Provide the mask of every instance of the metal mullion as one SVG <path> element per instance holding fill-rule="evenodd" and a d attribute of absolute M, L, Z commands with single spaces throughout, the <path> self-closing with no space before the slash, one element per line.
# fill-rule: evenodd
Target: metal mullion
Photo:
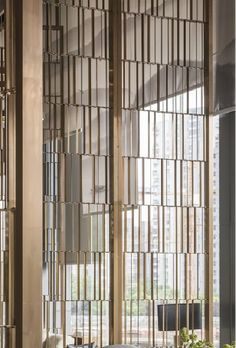
<path fill-rule="evenodd" d="M 52 259 L 53 255 L 52 252 L 48 251 L 47 254 L 48 252 L 48 264 L 49 262 L 48 269 L 49 274 L 48 281 L 49 295 L 49 299 L 52 300 L 52 283 L 53 285 L 52 279 L 52 275 L 53 271 L 52 273 L 53 266 Z"/>
<path fill-rule="evenodd" d="M 95 18 L 94 13 L 94 9 L 90 10 L 92 11 L 91 22 L 92 20 L 92 57 L 95 57 L 95 23 L 94 25 Z"/>
<path fill-rule="evenodd" d="M 169 205 L 168 202 L 168 165 L 169 161 L 167 160 L 165 160 L 165 183 L 164 181 L 165 187 L 165 204 L 163 205 L 167 206 Z"/>
<path fill-rule="evenodd" d="M 106 258 L 106 253 L 104 253 L 102 258 L 103 264 L 103 297 L 105 301 L 106 299 L 106 283 L 105 281 L 106 277 L 105 279 L 106 269 L 105 265 L 106 263 L 105 264 Z"/>
<path fill-rule="evenodd" d="M 1 200 L 4 200 L 4 184 L 3 180 L 4 174 L 4 162 L 3 164 L 4 159 L 2 159 L 6 156 L 3 156 L 3 149 L 1 149 L 0 152 L 0 172 L 1 176 L 0 180 L 1 184 L 0 195 Z M 0 146 L 4 147 L 5 140 L 4 131 L 2 134 L 2 145 Z"/>
<path fill-rule="evenodd" d="M 158 248 L 157 252 L 160 253 L 161 253 L 161 221 L 160 223 L 161 216 L 161 212 L 160 214 L 161 207 L 157 207 L 157 211 L 158 227 L 157 231 L 158 235 Z"/>
<path fill-rule="evenodd" d="M 126 74 L 125 76 L 126 68 L 126 63 L 124 60 L 122 63 L 122 83 L 121 81 L 122 85 L 122 108 L 124 109 L 127 105 L 126 98 L 127 100 L 126 93 L 126 82 L 125 84 L 126 78 Z"/>
<path fill-rule="evenodd" d="M 169 30 L 170 32 L 169 28 L 170 29 L 169 27 L 170 21 L 169 19 L 165 20 L 167 21 L 167 27 L 166 25 L 167 29 L 167 44 L 166 42 L 167 48 L 167 64 L 169 65 L 171 61 L 170 58 L 170 45 L 169 38 L 170 40 L 170 35 Z"/>
<path fill-rule="evenodd" d="M 131 204 L 131 184 L 130 169 L 130 162 L 131 158 L 129 157 L 127 161 L 128 171 L 128 175 L 127 179 L 128 183 L 128 204 Z"/>
<path fill-rule="evenodd" d="M 151 156 L 150 143 L 151 134 L 150 129 L 150 111 L 149 109 L 147 113 L 148 119 L 148 158 L 152 157 Z"/>
<path fill-rule="evenodd" d="M 137 22 L 136 18 L 137 20 L 137 16 L 135 13 L 134 15 L 134 61 L 137 61 Z M 126 37 L 126 33 L 125 31 L 125 35 Z M 124 59 L 126 59 L 125 57 L 127 56 L 125 56 Z"/>
<path fill-rule="evenodd" d="M 132 280 L 133 276 L 132 278 L 133 272 L 133 252 L 131 255 L 131 288 L 130 303 L 130 333 L 132 333 L 132 321 L 133 321 L 132 319 L 133 315 L 132 314 L 133 300 L 132 296 L 133 282 Z M 130 342 L 131 344 L 133 343 L 132 340 L 132 334 L 131 334 L 130 338 Z"/>
<path fill-rule="evenodd" d="M 83 259 L 84 275 L 84 285 L 83 283 L 84 287 L 84 301 L 87 301 L 88 298 L 87 293 L 87 253 L 85 252 L 83 252 Z"/>
<path fill-rule="evenodd" d="M 157 67 L 157 87 L 156 85 L 157 89 L 157 104 L 158 102 L 157 112 L 161 111 L 160 110 L 160 64 L 158 64 Z"/>
<path fill-rule="evenodd" d="M 63 344 L 65 347 L 66 343 L 66 305 L 67 296 L 66 285 L 67 274 L 66 265 L 67 253 L 65 250 L 63 253 L 63 270 L 64 268 L 62 284 L 63 294 L 61 302 L 62 309 L 61 316 L 62 328 Z"/>
<path fill-rule="evenodd" d="M 146 272 L 146 252 L 143 252 L 143 265 L 144 277 L 143 275 L 144 281 L 143 290 L 144 300 L 148 299 L 147 298 L 146 293 L 146 277 L 147 279 Z"/>
<path fill-rule="evenodd" d="M 187 215 L 186 213 L 187 217 L 187 254 L 190 254 L 191 253 L 190 242 L 190 237 L 189 233 L 190 229 L 190 209 L 188 206 L 186 209 Z"/>
<path fill-rule="evenodd" d="M 92 103 L 92 83 L 91 64 L 91 58 L 88 58 L 88 94 L 89 94 L 88 98 L 89 108 L 88 106 L 89 114 L 89 154 L 93 153 L 92 152 L 92 109 L 91 111 Z"/>
<path fill-rule="evenodd" d="M 59 256 L 59 252 L 55 252 L 56 260 L 57 260 L 56 265 L 56 284 L 55 288 L 56 288 L 55 292 L 56 298 L 58 301 L 60 298 L 60 273 Z"/>
<path fill-rule="evenodd" d="M 174 162 L 174 175 L 175 173 L 174 178 L 174 207 L 177 207 L 178 203 L 177 194 L 177 189 L 178 183 L 177 185 L 178 175 L 177 176 L 178 171 L 177 168 L 178 162 L 176 159 Z"/>
<path fill-rule="evenodd" d="M 48 16 L 49 32 L 49 52 L 52 52 L 52 5 L 48 4 Z"/>
<path fill-rule="evenodd" d="M 99 176 L 99 158 L 96 156 L 92 156 L 93 162 L 93 174 L 92 172 L 93 180 L 93 203 L 95 204 L 99 202 L 99 196 L 97 200 L 96 199 L 96 183 Z"/>
<path fill-rule="evenodd" d="M 138 250 L 137 250 L 139 254 L 141 251 L 141 225 L 142 227 L 141 220 L 141 206 L 138 206 Z"/>
<path fill-rule="evenodd" d="M 155 12 L 156 17 L 159 17 L 159 0 L 155 0 L 156 6 L 156 14 Z"/>
<path fill-rule="evenodd" d="M 77 40 L 78 47 L 77 52 L 78 56 L 81 55 L 81 51 L 80 44 L 81 46 L 80 33 L 81 26 L 80 19 L 80 7 L 78 7 L 77 10 L 77 30 L 78 42 Z"/>
<path fill-rule="evenodd" d="M 202 172 L 202 163 L 200 163 L 199 168 L 200 173 L 198 174 L 200 175 L 199 180 L 199 194 L 200 192 L 199 197 L 200 195 L 199 200 L 199 207 L 202 207 L 203 206 L 202 201 L 203 203 L 203 191 L 202 187 L 203 183 Z M 206 204 L 204 199 L 204 201 L 204 207 Z"/>
<path fill-rule="evenodd" d="M 190 0 L 190 21 L 193 20 L 193 0 Z"/>
<path fill-rule="evenodd" d="M 51 231 L 51 236 L 50 241 L 53 258 L 53 264 L 52 271 L 53 269 L 52 276 L 52 290 L 53 288 L 52 295 L 54 300 L 56 293 L 55 275 L 56 273 L 56 263 L 57 259 L 55 251 L 54 238 L 55 220 L 55 210 L 56 208 L 54 204 L 53 206 L 53 215 L 52 219 L 53 221 L 53 225 Z M 55 175 L 54 172 L 53 174 Z"/>
<path fill-rule="evenodd" d="M 86 153 L 86 130 L 85 132 L 86 126 L 86 108 L 87 107 L 83 106 L 81 108 L 80 106 L 81 113 L 82 111 L 82 117 L 81 115 L 82 121 L 82 128 L 81 132 L 82 134 L 81 133 L 82 139 L 82 146 L 81 153 L 84 154 Z"/>
<path fill-rule="evenodd" d="M 57 100 L 57 90 L 56 86 L 57 86 L 56 66 L 57 65 L 54 60 L 53 62 L 52 60 L 53 68 L 53 81 L 54 89 L 54 93 L 55 103 Z"/>
<path fill-rule="evenodd" d="M 212 157 L 213 150 L 212 147 L 212 134 L 213 130 L 212 119 L 213 102 L 211 97 L 213 88 L 211 79 L 212 77 L 212 62 L 211 58 L 212 54 L 212 39 L 213 35 L 212 30 L 212 24 L 213 2 L 210 0 L 206 3 L 206 19 L 208 20 L 208 24 L 205 28 L 204 47 L 204 59 L 205 67 L 204 80 L 205 100 L 204 98 L 205 105 L 204 109 L 206 121 L 206 158 L 207 162 L 205 171 L 206 179 L 206 195 L 205 204 L 207 208 L 206 211 L 206 226 L 208 233 L 206 244 L 207 244 L 208 257 L 205 256 L 205 265 L 206 269 L 205 280 L 205 291 L 208 303 L 205 307 L 205 316 L 206 320 L 205 324 L 206 336 L 208 340 L 212 341 L 213 337 L 213 327 L 212 323 L 213 313 L 213 281 L 212 283 L 213 275 L 213 232 L 213 220 L 212 197 L 213 168 Z"/>
<path fill-rule="evenodd" d="M 187 41 L 186 37 L 187 39 L 186 30 L 187 23 L 185 20 L 183 23 L 183 42 L 184 46 L 183 51 L 184 56 L 183 59 L 183 66 L 186 66 L 186 39 Z"/>
<path fill-rule="evenodd" d="M 147 24 L 147 62 L 151 63 L 150 62 L 150 43 L 151 45 L 150 40 L 150 16 L 146 16 Z"/>
<path fill-rule="evenodd" d="M 53 146 L 52 144 L 53 152 L 55 152 L 57 151 L 56 141 L 56 137 L 55 132 L 53 129 L 50 133 L 50 142 L 52 142 Z M 54 105 L 52 106 L 53 110 L 53 128 L 56 129 L 56 123 L 57 125 L 56 118 L 57 113 L 56 106 L 56 105 Z"/>
<path fill-rule="evenodd" d="M 82 304 L 82 340 L 83 344 L 85 342 L 84 338 L 85 336 L 84 332 L 85 326 L 85 317 L 84 312 L 85 302 L 83 299 Z"/>
<path fill-rule="evenodd" d="M 190 190 L 191 190 L 190 192 L 191 196 L 190 205 L 193 206 L 194 202 L 194 196 L 193 198 L 194 190 L 194 175 L 193 177 L 194 173 L 194 162 L 193 161 L 189 162 L 189 163 L 191 171 L 191 186 Z"/>
<path fill-rule="evenodd" d="M 99 103 L 98 90 L 99 90 L 98 85 L 98 79 L 99 81 L 98 76 L 98 59 L 95 60 L 96 65 L 95 63 L 96 69 L 96 108 L 98 112 L 99 107 Z M 98 122 L 98 128 L 99 130 L 99 125 L 100 125 Z M 106 105 L 108 104 L 106 103 L 105 103 Z M 107 85 L 106 88 L 107 90 Z"/>
<path fill-rule="evenodd" d="M 165 256 L 165 265 L 164 276 L 165 280 L 164 281 L 164 305 L 168 305 L 168 299 L 166 297 L 166 254 Z M 163 327 L 163 334 L 164 342 L 166 343 L 165 346 L 167 345 L 168 333 L 166 330 L 165 332 Z M 165 316 L 166 320 L 168 320 L 168 316 L 165 312 Z M 165 306 L 164 312 L 166 311 L 166 307 Z"/>
<path fill-rule="evenodd" d="M 152 305 L 152 346 L 155 346 L 155 301 L 153 292 L 154 282 L 153 269 L 154 271 L 153 254 L 152 252 L 151 254 L 151 289 L 152 295 L 151 293 Z"/>
<path fill-rule="evenodd" d="M 110 55 L 108 55 L 108 38 L 107 40 L 108 33 L 106 33 L 110 30 L 107 31 L 107 21 L 108 23 L 107 17 L 111 16 L 110 15 L 109 13 L 105 12 L 104 17 L 104 26 L 105 30 L 104 41 L 105 50 L 104 55 L 105 59 L 109 59 L 110 57 Z"/>
<path fill-rule="evenodd" d="M 85 56 L 85 17 L 84 12 L 85 14 L 85 9 L 81 7 L 82 17 L 82 55 Z"/>
<path fill-rule="evenodd" d="M 160 57 L 161 59 L 160 58 L 159 71 L 160 69 L 160 65 L 163 65 L 164 61 L 163 63 L 163 18 L 161 18 L 160 21 L 161 25 L 160 32 L 160 49 L 161 53 Z"/>
<path fill-rule="evenodd" d="M 145 204 L 145 160 L 146 159 L 142 158 L 142 204 Z"/>
<path fill-rule="evenodd" d="M 130 0 L 127 0 L 127 12 L 130 13 Z"/>
<path fill-rule="evenodd" d="M 178 308 L 179 302 L 178 283 L 179 265 L 178 261 L 179 257 L 178 250 L 178 212 L 178 208 L 176 208 L 175 211 L 175 215 L 176 233 L 176 295 L 175 293 L 176 299 L 176 339 L 178 339 L 179 321 L 179 312 Z M 177 344 L 178 346 L 178 341 Z"/>
<path fill-rule="evenodd" d="M 193 251 L 195 254 L 198 253 L 197 246 L 197 238 L 196 223 L 196 212 L 197 214 L 196 208 L 193 208 L 194 218 L 194 251 Z"/>
<path fill-rule="evenodd" d="M 153 133 L 154 141 L 154 158 L 157 158 L 157 152 L 156 147 L 157 149 L 156 138 L 157 138 L 156 135 L 157 129 L 155 128 L 157 128 L 156 124 L 156 120 L 157 116 L 155 112 L 153 112 L 154 126 L 154 135 Z"/>
<path fill-rule="evenodd" d="M 196 41 L 196 60 L 195 67 L 197 72 L 198 66 L 198 24 L 196 23 L 194 24 L 196 28 L 196 35 L 195 39 Z M 201 41 L 200 42 L 201 44 Z"/>
<path fill-rule="evenodd" d="M 133 252 L 135 251 L 134 244 L 134 238 L 135 240 L 134 235 L 134 208 L 132 205 L 131 210 L 132 217 L 131 226 L 131 236 L 132 234 L 131 241 L 131 251 Z M 126 230 L 125 241 L 126 248 L 125 251 L 127 251 L 127 219 L 125 222 L 126 226 Z M 125 207 L 126 211 L 126 220 L 127 218 L 127 206 Z"/>
<path fill-rule="evenodd" d="M 81 260 L 80 251 L 79 252 L 80 248 L 79 247 L 77 253 L 76 251 L 77 265 L 77 279 L 78 277 L 77 286 L 77 301 L 80 301 L 81 297 L 80 295 L 81 287 L 80 271 L 80 258 Z"/>
<path fill-rule="evenodd" d="M 128 104 L 130 109 L 131 107 L 131 62 L 129 61 L 127 62 L 128 66 L 128 76 L 125 78 L 128 78 L 128 92 L 129 90 L 128 99 Z"/>
<path fill-rule="evenodd" d="M 145 61 L 145 57 L 144 46 L 145 39 L 144 38 L 145 29 L 144 31 L 144 20 L 145 18 L 143 14 L 141 14 L 141 53 L 142 61 L 141 59 L 142 63 L 146 62 Z M 142 106 L 144 103 L 144 98 L 143 101 Z M 143 63 L 142 65 L 143 67 Z M 144 82 L 144 79 L 143 80 Z"/>
<path fill-rule="evenodd" d="M 137 294 L 138 310 L 138 314 L 139 312 L 139 301 L 141 297 L 140 294 L 140 268 L 141 270 L 140 263 L 141 254 L 139 251 L 137 254 Z"/>
<path fill-rule="evenodd" d="M 46 322 L 47 323 L 46 330 L 46 334 L 47 338 L 49 337 L 49 333 L 50 329 L 49 330 L 50 315 L 50 305 L 49 301 L 46 301 L 45 304 L 47 310 L 46 311 L 46 319 L 47 317 Z"/>
<path fill-rule="evenodd" d="M 123 315 L 124 319 L 122 320 L 124 320 L 123 324 L 124 328 L 124 334 L 123 332 L 124 338 L 124 343 L 127 344 L 127 312 L 126 308 L 127 306 L 127 302 L 125 299 L 123 302 L 124 309 L 123 310 Z"/>
<path fill-rule="evenodd" d="M 73 71 L 72 80 L 72 89 L 73 93 L 72 96 L 73 94 L 72 100 L 74 101 L 71 103 L 76 104 L 76 57 L 74 56 L 72 56 L 72 73 Z"/>
<path fill-rule="evenodd" d="M 122 293 L 124 309 L 123 316 L 124 316 L 125 326 L 126 324 L 126 308 L 127 304 L 126 289 L 126 276 L 124 276 L 123 280 L 122 289 Z M 123 263 L 123 274 L 126 275 L 126 265 L 127 253 L 124 251 L 122 255 Z M 126 338 L 126 327 L 124 328 L 125 332 L 125 340 Z"/>
<path fill-rule="evenodd" d="M 204 23 L 199 24 L 201 25 L 201 47 L 202 57 L 200 58 L 203 58 L 205 54 L 204 39 L 204 35 L 206 24 Z M 201 68 L 204 68 L 204 63 L 203 61 L 201 65 L 200 64 Z"/>
<path fill-rule="evenodd" d="M 148 207 L 148 251 L 150 254 L 151 250 L 151 210 L 150 212 L 151 207 L 149 205 Z"/>
<path fill-rule="evenodd" d="M 102 328 L 103 329 L 102 321 L 103 305 L 103 301 L 101 300 L 99 301 L 100 305 L 100 345 L 102 348 L 103 344 L 103 332 Z"/>
<path fill-rule="evenodd" d="M 165 253 L 165 229 L 164 225 L 166 224 L 164 224 L 165 218 L 165 207 L 163 206 L 161 210 L 162 227 L 162 232 L 161 230 L 162 238 L 162 253 Z"/>
<path fill-rule="evenodd" d="M 186 301 L 187 309 L 186 307 L 187 313 L 187 328 L 189 328 L 189 318 L 188 314 L 189 310 L 188 312 L 189 304 L 189 277 L 188 273 L 189 265 L 189 255 L 187 252 L 185 255 L 185 287 Z"/>
<path fill-rule="evenodd" d="M 164 204 L 164 191 L 165 193 L 164 188 L 164 161 L 163 159 L 159 160 L 161 161 L 161 206 L 165 205 Z"/>
<path fill-rule="evenodd" d="M 93 271 L 94 275 L 93 273 L 93 279 L 94 277 L 93 282 L 94 282 L 93 286 L 93 290 L 94 294 L 93 295 L 93 300 L 95 301 L 100 299 L 97 299 L 96 286 L 97 288 L 96 283 L 97 283 L 96 280 L 96 267 L 97 255 L 100 254 L 95 251 L 93 253 L 93 263 L 94 261 L 93 268 L 94 268 Z"/>
<path fill-rule="evenodd" d="M 98 276 L 99 292 L 99 301 L 101 301 L 101 304 L 103 300 L 105 300 L 104 294 L 102 294 L 102 269 L 101 271 L 102 265 L 102 253 L 101 251 L 98 255 L 98 263 L 99 267 Z"/>
<path fill-rule="evenodd" d="M 122 14 L 123 20 L 123 55 L 124 53 L 123 59 L 126 60 L 127 58 L 127 37 L 126 32 L 127 32 L 126 28 L 126 24 L 127 20 L 126 18 L 127 14 L 125 13 Z"/>
<path fill-rule="evenodd" d="M 108 204 L 109 204 L 109 197 L 108 199 L 109 193 L 109 183 L 108 179 L 109 173 L 108 174 L 109 168 L 109 166 L 110 160 L 108 156 L 105 156 L 105 203 Z"/>

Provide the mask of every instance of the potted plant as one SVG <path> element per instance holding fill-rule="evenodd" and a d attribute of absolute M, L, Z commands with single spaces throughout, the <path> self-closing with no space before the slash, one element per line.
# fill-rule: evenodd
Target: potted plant
<path fill-rule="evenodd" d="M 214 345 L 211 343 L 205 340 L 199 340 L 196 334 L 192 333 L 193 334 L 190 334 L 188 329 L 186 328 L 182 328 L 180 331 L 181 344 L 185 347 L 188 348 L 214 348 Z M 235 346 L 226 346 L 228 347 L 223 347 L 226 348 L 236 348 Z"/>
<path fill-rule="evenodd" d="M 231 344 L 226 344 L 222 347 L 225 348 L 236 348 L 236 342 L 232 342 Z"/>

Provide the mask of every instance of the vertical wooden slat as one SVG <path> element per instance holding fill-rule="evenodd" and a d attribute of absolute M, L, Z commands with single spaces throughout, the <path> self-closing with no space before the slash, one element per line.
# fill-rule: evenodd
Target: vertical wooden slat
<path fill-rule="evenodd" d="M 213 5 L 212 0 L 205 1 L 205 9 L 207 24 L 205 28 L 204 45 L 205 76 L 204 75 L 205 97 L 205 109 L 204 111 L 206 115 L 206 160 L 205 179 L 206 195 L 205 200 L 207 209 L 206 212 L 206 237 L 207 235 L 206 246 L 207 256 L 205 262 L 206 271 L 205 274 L 205 291 L 207 299 L 208 300 L 205 306 L 205 321 L 206 337 L 211 343 L 213 339 L 213 181 L 213 150 L 212 146 L 213 132 L 212 116 L 213 108 L 213 96 L 212 73 L 212 63 L 213 41 L 212 43 L 213 36 L 212 27 Z"/>
<path fill-rule="evenodd" d="M 16 187 L 15 183 L 16 177 L 16 165 L 15 161 L 16 155 L 16 140 L 15 136 L 16 132 L 15 95 L 15 33 L 14 10 L 14 1 L 10 0 L 5 2 L 5 58 L 3 52 L 1 52 L 1 68 L 5 73 L 5 87 L 9 94 L 5 98 L 5 142 L 6 159 L 5 178 L 7 187 L 5 194 L 6 206 L 9 210 L 5 217 L 6 219 L 8 214 L 8 229 L 9 233 L 8 246 L 8 275 L 7 292 L 8 304 L 6 321 L 10 328 L 9 333 L 8 342 L 9 348 L 15 348 L 15 290 L 14 286 L 15 280 L 15 229 L 15 218 L 16 196 Z M 1 117 L 1 129 L 3 126 L 3 121 Z M 1 214 L 1 220 L 3 218 L 4 211 Z M 3 74 L 0 79 L 3 80 Z M 0 101 L 3 105 L 3 100 Z M 1 175 L 3 178 L 3 171 Z"/>
<path fill-rule="evenodd" d="M 121 57 L 122 47 L 121 36 L 116 34 L 121 30 L 121 0 L 112 0 L 109 2 L 110 6 L 110 11 L 109 24 L 110 36 L 109 40 L 110 44 L 110 84 L 109 88 L 110 92 L 111 121 L 110 136 L 111 146 L 113 154 L 111 160 L 111 168 L 110 173 L 112 182 L 111 199 L 113 203 L 113 255 L 112 278 L 113 314 L 111 320 L 112 324 L 110 337 L 110 341 L 118 344 L 122 342 L 122 285 L 123 281 L 122 252 L 122 217 L 123 183 L 122 179 L 123 175 L 121 148 L 121 128 L 122 124 L 121 115 L 122 99 L 121 78 L 122 74 Z"/>

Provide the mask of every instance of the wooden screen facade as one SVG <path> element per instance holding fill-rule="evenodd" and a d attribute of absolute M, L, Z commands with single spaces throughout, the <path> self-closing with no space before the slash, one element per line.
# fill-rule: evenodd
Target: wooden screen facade
<path fill-rule="evenodd" d="M 208 54 L 208 0 L 44 0 L 43 5 L 43 39 L 44 43 L 43 62 L 44 66 L 43 87 L 44 111 L 43 117 L 44 133 L 43 148 L 44 170 L 43 291 L 43 338 L 49 340 L 51 336 L 62 335 L 64 346 L 71 342 L 71 336 L 81 337 L 83 343 L 94 342 L 100 347 L 114 342 L 154 346 L 172 346 L 179 327 L 178 306 L 186 303 L 186 312 L 193 303 L 200 303 L 202 329 L 195 331 L 202 337 L 210 337 L 210 269 L 209 174 Z M 175 330 L 171 331 L 158 327 L 158 305 L 164 305 L 163 318 L 166 322 L 167 304 L 174 304 L 176 313 Z M 191 327 L 192 319 L 187 314 L 187 326 Z"/>

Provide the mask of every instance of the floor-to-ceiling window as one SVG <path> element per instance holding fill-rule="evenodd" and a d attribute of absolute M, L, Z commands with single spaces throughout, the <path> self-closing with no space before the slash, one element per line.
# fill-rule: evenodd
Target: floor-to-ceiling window
<path fill-rule="evenodd" d="M 113 300 L 122 301 L 122 314 L 122 342 L 149 345 L 173 345 L 176 332 L 181 324 L 175 315 L 175 329 L 168 331 L 164 324 L 160 328 L 158 310 L 162 305 L 163 322 L 167 322 L 168 305 L 174 305 L 176 314 L 181 304 L 187 313 L 192 304 L 199 304 L 201 323 L 198 333 L 203 338 L 209 327 L 208 313 L 209 293 L 208 281 L 209 273 L 209 219 L 208 172 L 209 168 L 208 139 L 208 114 L 204 98 L 208 92 L 205 83 L 208 72 L 207 49 L 208 22 L 207 11 L 208 2 L 203 0 L 141 1 L 121 0 L 119 14 L 122 26 L 117 29 L 117 42 L 111 34 L 113 23 L 109 20 L 114 2 L 101 0 L 53 1 L 44 1 L 44 259 L 43 273 L 44 279 L 44 317 L 43 326 L 45 338 L 55 334 L 63 336 L 64 344 L 70 341 L 70 336 L 79 336 L 86 342 L 94 342 L 101 346 L 112 341 L 114 311 Z M 115 175 L 121 180 L 123 189 L 119 203 L 121 211 L 120 246 L 120 271 L 122 275 L 122 297 L 114 299 L 114 246 L 113 229 L 119 221 L 113 211 L 114 196 L 112 182 Z M 121 152 L 122 174 L 114 172 L 116 156 L 114 150 L 114 119 L 120 106 L 121 127 L 118 141 Z M 116 87 L 122 97 L 121 105 L 114 105 L 113 75 L 121 71 L 121 84 Z M 110 52 L 116 45 L 121 47 L 120 70 L 113 63 L 116 58 Z M 194 326 L 192 318 L 187 315 L 187 326 Z"/>
<path fill-rule="evenodd" d="M 183 2 L 167 1 L 161 2 L 123 1 L 122 17 L 123 21 L 122 41 L 123 91 L 122 117 L 124 178 L 123 253 L 124 257 L 123 342 L 147 345 L 173 345 L 176 332 L 181 326 L 181 318 L 173 317 L 177 327 L 168 329 L 168 324 L 159 325 L 158 321 L 168 322 L 169 309 L 172 304 L 177 308 L 186 303 L 186 312 L 189 304 L 200 303 L 203 329 L 195 331 L 203 338 L 204 334 L 205 305 L 208 301 L 207 286 L 208 269 L 207 216 L 208 195 L 207 170 L 207 117 L 204 100 L 204 79 L 206 70 L 204 44 L 207 33 L 205 2 Z M 163 305 L 163 318 L 158 317 L 158 307 Z M 191 326 L 192 317 L 187 324 Z"/>
<path fill-rule="evenodd" d="M 110 299 L 111 245 L 110 239 L 111 229 L 110 170 L 110 158 L 111 154 L 109 136 L 110 129 L 109 90 L 109 6 L 108 1 L 72 2 L 63 3 L 45 0 L 44 5 L 44 223 L 44 285 L 43 289 L 44 301 L 44 317 L 43 328 L 45 337 L 55 334 L 63 335 L 65 344 L 71 341 L 70 336 L 79 336 L 86 342 L 95 342 L 100 346 L 109 344 Z"/>

